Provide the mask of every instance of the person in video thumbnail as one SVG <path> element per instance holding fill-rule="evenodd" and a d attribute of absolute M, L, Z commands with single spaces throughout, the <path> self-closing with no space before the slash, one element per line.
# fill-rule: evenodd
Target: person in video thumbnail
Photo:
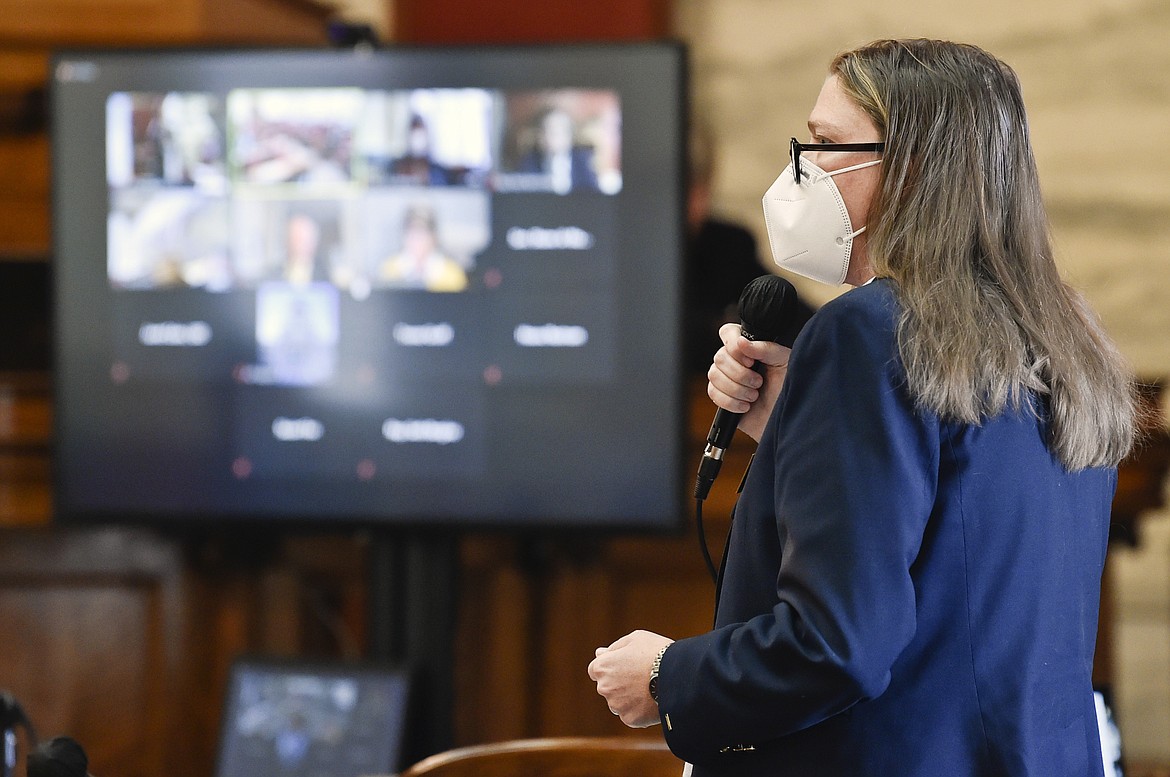
<path fill-rule="evenodd" d="M 318 253 L 321 242 L 321 229 L 316 219 L 305 213 L 298 212 L 291 215 L 287 223 L 286 259 L 284 273 L 285 280 L 291 283 L 306 284 L 323 278 L 323 268 L 319 267 Z"/>
<path fill-rule="evenodd" d="M 550 107 L 541 112 L 537 125 L 539 130 L 536 145 L 520 160 L 519 171 L 526 173 L 540 173 L 548 176 L 550 189 L 557 193 L 563 194 L 573 190 L 598 190 L 598 179 L 593 164 L 593 148 L 575 143 L 574 121 L 568 112 L 558 107 Z"/>
<path fill-rule="evenodd" d="M 968 777 L 1104 775 L 1092 666 L 1117 467 L 1133 446 L 1139 418 L 1131 369 L 1082 295 L 1062 279 L 1055 259 L 1020 82 L 1011 66 L 978 47 L 938 39 L 878 40 L 834 57 L 808 119 L 808 141 L 790 138 L 788 163 L 761 200 L 775 263 L 820 284 L 854 287 L 821 306 L 790 347 L 745 337 L 739 324 L 726 324 L 708 375 L 708 395 L 721 409 L 740 414 L 738 429 L 759 442 L 737 501 L 717 587 L 715 629 L 676 641 L 641 629 L 598 648 L 587 671 L 612 712 L 629 726 L 662 725 L 665 741 L 696 777 Z"/>
<path fill-rule="evenodd" d="M 336 365 L 339 334 L 339 290 L 327 277 L 327 268 L 319 255 L 322 242 L 322 227 L 318 218 L 300 209 L 289 214 L 285 226 L 285 254 L 281 277 L 261 283 L 257 289 L 256 306 L 256 332 L 260 369 L 252 373 L 254 382 L 283 385 L 315 385 L 331 379 Z"/>
<path fill-rule="evenodd" d="M 411 118 L 408 131 L 406 154 L 392 162 L 390 168 L 391 176 L 397 181 L 426 185 L 444 185 L 452 183 L 452 172 L 432 159 L 432 144 L 430 130 L 422 116 L 415 114 Z"/>
<path fill-rule="evenodd" d="M 383 261 L 380 276 L 384 284 L 395 287 L 421 289 L 434 292 L 457 292 L 465 290 L 468 284 L 467 272 L 458 263 L 440 250 L 436 220 L 433 209 L 425 205 L 415 205 L 407 210 L 403 226 L 401 251 Z"/>
<path fill-rule="evenodd" d="M 302 284 L 274 281 L 262 284 L 258 289 L 257 304 L 257 342 L 262 367 L 257 382 L 285 385 L 316 385 L 327 381 L 334 375 L 337 359 L 337 346 L 340 338 L 338 290 L 329 283 L 319 282 Z"/>

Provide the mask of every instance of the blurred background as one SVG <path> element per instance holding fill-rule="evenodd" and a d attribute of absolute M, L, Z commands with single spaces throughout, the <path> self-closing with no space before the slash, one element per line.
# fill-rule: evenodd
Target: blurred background
<path fill-rule="evenodd" d="M 692 536 L 570 539 L 475 534 L 382 560 L 371 536 L 160 536 L 135 529 L 55 529 L 50 498 L 52 386 L 47 288 L 51 270 L 49 153 L 44 105 L 47 53 L 59 46 L 299 45 L 679 39 L 689 47 L 693 122 L 708 129 L 711 157 L 711 210 L 717 217 L 742 225 L 766 248 L 759 198 L 786 163 L 788 137 L 806 135 L 805 121 L 834 53 L 879 37 L 943 37 L 979 44 L 1014 66 L 1022 80 L 1060 264 L 1068 280 L 1085 292 L 1145 385 L 1152 418 L 1148 441 L 1123 469 L 1106 580 L 1096 674 L 1111 691 L 1133 774 L 1170 769 L 1170 524 L 1165 507 L 1167 443 L 1162 386 L 1170 370 L 1170 186 L 1170 5 L 1160 0 L 991 0 L 975 3 L 753 0 L 234 0 L 0 0 L 0 421 L 0 687 L 13 691 L 43 734 L 70 733 L 87 745 L 94 774 L 203 776 L 211 771 L 228 667 L 242 653 L 360 659 L 377 640 L 370 610 L 391 605 L 370 595 L 371 571 L 425 568 L 433 551 L 457 570 L 449 725 L 433 742 L 444 747 L 526 736 L 627 734 L 606 710 L 583 673 L 593 649 L 638 626 L 681 637 L 708 626 L 712 596 Z M 735 486 L 724 482 L 708 501 L 712 544 L 721 541 Z M 699 452 L 710 414 L 696 378 L 688 429 Z M 826 300 L 824 289 L 796 282 L 814 306 Z"/>

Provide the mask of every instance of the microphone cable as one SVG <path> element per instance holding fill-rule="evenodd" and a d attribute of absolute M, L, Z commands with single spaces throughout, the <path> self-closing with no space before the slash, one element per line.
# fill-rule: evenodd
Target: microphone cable
<path fill-rule="evenodd" d="M 798 311 L 798 299 L 796 291 L 790 282 L 779 276 L 768 274 L 754 279 L 743 288 L 738 305 L 742 335 L 750 340 L 769 340 L 790 347 L 800 326 L 794 319 Z M 738 424 L 741 415 L 719 408 L 706 439 L 706 445 L 699 467 L 694 489 L 696 524 L 702 557 L 713 582 L 718 585 L 718 572 L 710 553 L 703 524 L 702 506 L 719 471 Z M 742 492 L 746 473 L 746 469 L 736 494 Z M 758 362 L 753 368 L 763 374 L 764 366 Z"/>

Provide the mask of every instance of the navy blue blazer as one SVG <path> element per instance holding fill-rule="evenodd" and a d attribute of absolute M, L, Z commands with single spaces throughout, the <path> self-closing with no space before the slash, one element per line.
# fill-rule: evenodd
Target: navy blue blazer
<path fill-rule="evenodd" d="M 1042 403 L 974 425 L 951 422 L 914 408 L 894 341 L 898 305 L 890 282 L 879 280 L 834 299 L 815 315 L 795 343 L 787 380 L 760 443 L 733 521 L 713 632 L 673 643 L 662 658 L 658 701 L 665 737 L 673 753 L 695 765 L 694 775 L 857 777 L 1078 777 L 1103 774 L 1090 676 L 1115 470 L 1066 471 L 1046 447 Z"/>

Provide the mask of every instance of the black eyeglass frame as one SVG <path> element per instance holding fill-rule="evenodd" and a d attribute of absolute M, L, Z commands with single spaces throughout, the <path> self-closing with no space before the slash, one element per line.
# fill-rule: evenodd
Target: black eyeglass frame
<path fill-rule="evenodd" d="M 802 150 L 817 151 L 864 152 L 884 152 L 885 142 L 853 143 L 824 143 L 802 144 L 793 136 L 790 141 L 790 159 L 793 169 L 794 182 L 799 184 L 801 179 L 800 156 Z"/>

